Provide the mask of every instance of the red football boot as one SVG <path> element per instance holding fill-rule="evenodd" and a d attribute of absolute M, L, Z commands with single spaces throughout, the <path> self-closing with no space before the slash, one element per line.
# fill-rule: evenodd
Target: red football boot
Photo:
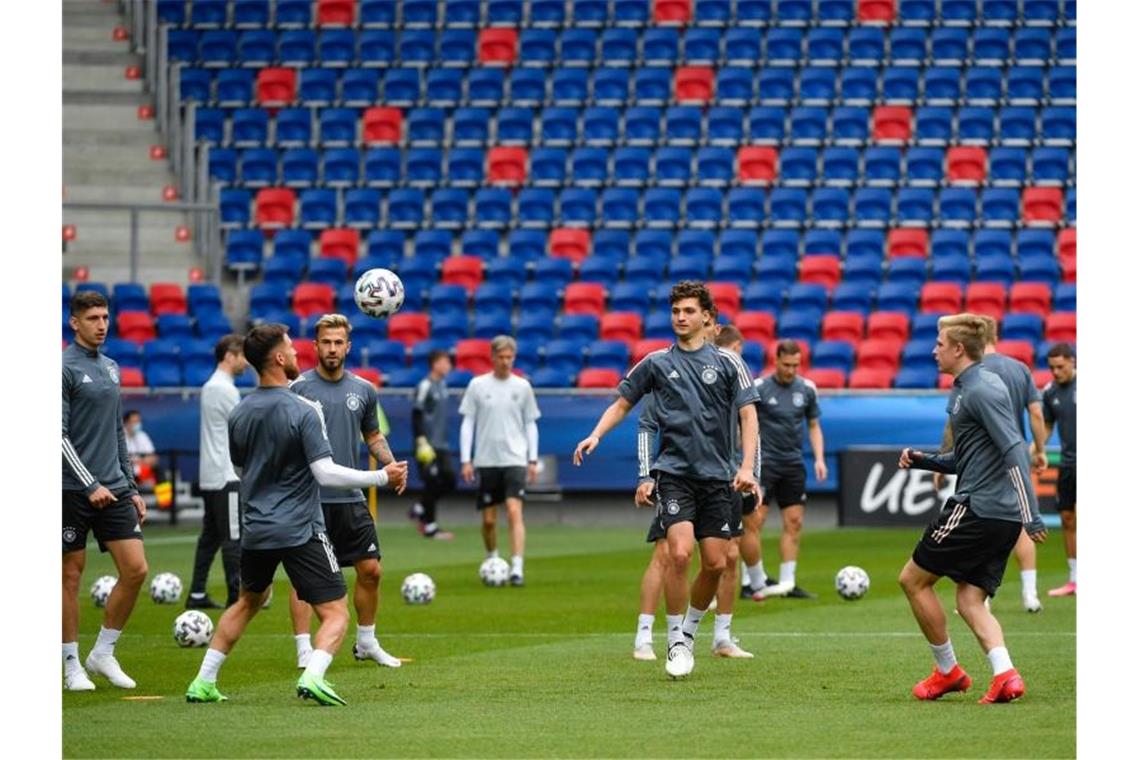
<path fill-rule="evenodd" d="M 1023 696 L 1025 692 L 1025 684 L 1015 667 L 996 675 L 995 675 L 987 692 L 978 702 L 984 704 L 1012 702 Z"/>
<path fill-rule="evenodd" d="M 973 681 L 958 663 L 949 673 L 943 675 L 935 665 L 932 675 L 914 685 L 913 692 L 914 696 L 921 700 L 937 700 L 945 694 L 958 691 L 968 691 Z"/>

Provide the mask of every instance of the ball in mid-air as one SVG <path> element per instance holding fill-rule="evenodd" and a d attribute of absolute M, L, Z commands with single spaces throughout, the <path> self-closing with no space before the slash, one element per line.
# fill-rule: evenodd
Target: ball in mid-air
<path fill-rule="evenodd" d="M 212 621 L 206 614 L 199 610 L 187 610 L 178 615 L 174 622 L 173 637 L 177 644 L 182 647 L 202 647 L 207 645 L 211 639 L 214 627 Z"/>
<path fill-rule="evenodd" d="M 855 566 L 846 566 L 839 570 L 835 579 L 836 590 L 841 597 L 850 601 L 856 600 L 862 597 L 867 593 L 870 583 L 869 576 L 862 568 Z"/>
<path fill-rule="evenodd" d="M 171 604 L 178 601 L 182 592 L 182 582 L 178 576 L 168 571 L 155 576 L 150 585 L 150 595 L 153 601 L 160 604 Z"/>
<path fill-rule="evenodd" d="M 422 605 L 430 603 L 435 598 L 436 588 L 434 582 L 426 573 L 413 573 L 404 579 L 401 589 L 402 596 L 408 604 Z"/>
<path fill-rule="evenodd" d="M 92 586 L 90 592 L 94 605 L 101 608 L 105 606 L 108 598 L 117 582 L 117 578 L 113 576 L 105 575 L 96 579 Z"/>
<path fill-rule="evenodd" d="M 354 290 L 354 298 L 359 309 L 366 315 L 377 318 L 386 318 L 396 313 L 403 305 L 405 294 L 403 283 L 397 275 L 388 269 L 376 268 L 364 272 L 357 280 Z"/>
<path fill-rule="evenodd" d="M 480 565 L 479 572 L 480 578 L 485 585 L 492 587 L 500 587 L 505 586 L 509 578 L 509 566 L 507 562 L 500 557 L 489 557 Z"/>

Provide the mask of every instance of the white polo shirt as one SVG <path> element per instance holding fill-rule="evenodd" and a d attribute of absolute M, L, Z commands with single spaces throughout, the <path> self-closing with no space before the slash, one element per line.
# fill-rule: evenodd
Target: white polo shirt
<path fill-rule="evenodd" d="M 200 446 L 199 487 L 204 490 L 221 491 L 229 483 L 239 480 L 230 457 L 228 435 L 228 416 L 240 400 L 240 394 L 231 375 L 223 370 L 216 370 L 202 388 L 200 396 Z"/>
<path fill-rule="evenodd" d="M 528 464 L 526 426 L 541 417 L 531 384 L 523 378 L 513 375 L 504 380 L 497 379 L 492 372 L 474 378 L 467 387 L 458 410 L 465 417 L 472 417 L 475 425 L 475 447 L 472 464 L 476 467 L 524 467 Z"/>

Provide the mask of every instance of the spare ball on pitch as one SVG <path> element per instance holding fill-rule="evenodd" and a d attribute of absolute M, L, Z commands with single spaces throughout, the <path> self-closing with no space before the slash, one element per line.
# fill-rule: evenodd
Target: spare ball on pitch
<path fill-rule="evenodd" d="M 173 636 L 177 644 L 182 647 L 202 647 L 207 645 L 211 639 L 214 627 L 212 621 L 206 614 L 199 610 L 187 610 L 178 615 L 174 623 Z"/>
<path fill-rule="evenodd" d="M 479 574 L 480 578 L 485 585 L 492 587 L 500 587 L 505 586 L 509 578 L 509 566 L 507 562 L 500 557 L 489 557 L 483 561 L 479 569 Z"/>
<path fill-rule="evenodd" d="M 404 285 L 397 275 L 388 269 L 376 268 L 364 272 L 357 280 L 354 289 L 354 298 L 359 309 L 368 316 L 379 318 L 386 318 L 397 312 L 403 304 L 405 296 Z"/>
<path fill-rule="evenodd" d="M 178 601 L 182 592 L 182 582 L 178 576 L 168 571 L 155 576 L 150 585 L 150 595 L 153 601 L 160 604 L 171 604 Z"/>
<path fill-rule="evenodd" d="M 841 597 L 847 600 L 855 600 L 861 598 L 867 593 L 870 583 L 869 576 L 863 569 L 856 566 L 845 566 L 837 574 L 835 580 L 836 590 Z"/>
<path fill-rule="evenodd" d="M 434 582 L 426 573 L 413 573 L 404 579 L 401 589 L 402 596 L 408 604 L 424 605 L 429 603 L 435 598 L 436 588 Z"/>
<path fill-rule="evenodd" d="M 117 578 L 113 576 L 105 575 L 96 579 L 91 588 L 90 593 L 95 606 L 100 607 L 105 607 L 108 598 L 117 582 Z"/>

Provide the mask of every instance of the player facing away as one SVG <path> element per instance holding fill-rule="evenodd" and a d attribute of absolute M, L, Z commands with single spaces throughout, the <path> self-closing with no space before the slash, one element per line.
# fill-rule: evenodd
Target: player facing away
<path fill-rule="evenodd" d="M 482 534 L 487 557 L 497 557 L 497 507 L 505 504 L 509 523 L 511 562 L 509 582 L 513 586 L 524 586 L 525 526 L 523 520 L 523 508 L 527 483 L 534 483 L 537 477 L 539 411 L 533 390 L 527 380 L 511 373 L 518 348 L 515 339 L 501 334 L 491 341 L 492 371 L 475 377 L 466 388 L 458 410 L 463 417 L 460 430 L 462 477 L 467 484 L 473 482 L 477 471 L 479 482 L 475 505 L 482 512 Z"/>
<path fill-rule="evenodd" d="M 359 450 L 362 437 L 370 453 L 383 467 L 395 461 L 389 446 L 379 427 L 376 392 L 373 384 L 344 369 L 351 346 L 351 327 L 347 318 L 340 314 L 324 314 L 314 325 L 318 365 L 293 381 L 290 386 L 293 392 L 319 405 L 324 419 L 334 463 L 352 469 L 359 469 Z M 356 575 L 353 597 L 357 620 L 356 638 L 352 652 L 356 660 L 372 660 L 383 666 L 400 667 L 401 661 L 381 648 L 375 633 L 382 569 L 379 542 L 374 521 L 361 490 L 321 486 L 320 497 L 326 532 L 335 551 L 340 567 L 354 567 Z M 312 612 L 310 605 L 299 599 L 295 588 L 290 591 L 290 609 L 297 652 L 297 668 L 305 669 L 312 654 L 310 627 Z M 403 485 L 396 487 L 396 493 L 402 493 Z"/>
<path fill-rule="evenodd" d="M 437 506 L 440 499 L 455 490 L 456 476 L 451 456 L 448 436 L 449 418 L 447 405 L 448 389 L 445 378 L 452 368 L 451 358 L 445 350 L 436 349 L 428 355 L 430 373 L 416 387 L 412 416 L 412 421 L 416 460 L 424 487 L 420 500 L 411 507 L 409 515 L 425 538 L 451 541 L 453 533 L 440 530 L 437 520 Z"/>
<path fill-rule="evenodd" d="M 218 340 L 214 349 L 216 370 L 203 386 L 200 395 L 200 445 L 199 484 L 204 504 L 202 528 L 196 546 L 192 580 L 186 604 L 187 609 L 223 608 L 221 604 L 210 598 L 207 593 L 208 574 L 216 553 L 221 550 L 227 590 L 226 606 L 233 604 L 238 597 L 240 558 L 240 522 L 239 480 L 229 456 L 228 437 L 228 415 L 241 399 L 234 380 L 245 372 L 248 365 L 242 352 L 244 336 L 229 333 Z"/>
<path fill-rule="evenodd" d="M 746 566 L 745 578 L 756 602 L 771 597 L 816 598 L 796 584 L 796 574 L 806 499 L 806 473 L 802 444 L 805 419 L 814 460 L 814 474 L 818 483 L 826 480 L 828 471 L 824 458 L 824 442 L 817 391 L 814 382 L 798 374 L 801 361 L 801 348 L 794 340 L 783 340 L 777 344 L 775 372 L 756 380 L 762 463 L 761 505 L 745 519 L 745 538 L 743 542 L 747 563 L 750 556 L 756 557 L 756 563 Z M 760 546 L 760 536 L 769 508 L 773 503 L 781 510 L 781 523 L 779 581 L 771 585 L 763 568 Z"/>
<path fill-rule="evenodd" d="M 1055 424 L 1058 428 L 1061 441 L 1061 461 L 1058 473 L 1057 496 L 1057 508 L 1061 517 L 1065 550 L 1069 568 L 1069 577 L 1066 583 L 1048 592 L 1050 597 L 1075 595 L 1077 566 L 1076 519 L 1077 473 L 1076 467 L 1077 385 L 1074 351 L 1069 343 L 1059 343 L 1052 346 L 1046 356 L 1053 379 L 1046 387 L 1043 393 L 1043 409 L 1046 440 L 1051 434 Z"/>
<path fill-rule="evenodd" d="M 217 702 L 226 700 L 215 684 L 221 666 L 267 598 L 277 566 L 282 564 L 300 599 L 311 605 L 320 622 L 308 664 L 295 685 L 297 695 L 325 705 L 346 704 L 327 682 L 324 676 L 347 631 L 348 619 L 345 582 L 326 532 L 319 488 L 358 488 L 389 485 L 402 489 L 406 479 L 407 462 L 394 462 L 377 471 L 354 470 L 335 464 L 320 406 L 288 389 L 288 381 L 299 377 L 295 349 L 283 324 L 263 324 L 250 330 L 243 344 L 243 354 L 259 374 L 259 386 L 239 403 L 229 417 L 229 447 L 233 465 L 242 469 L 240 490 L 243 508 L 239 599 L 222 614 L 198 672 L 186 691 L 187 702 Z"/>
<path fill-rule="evenodd" d="M 664 532 L 668 555 L 665 578 L 668 644 L 666 673 L 677 679 L 692 672 L 695 633 L 712 600 L 725 567 L 732 531 L 733 491 L 752 492 L 757 486 L 752 472 L 758 431 L 754 406 L 755 393 L 750 374 L 738 355 L 706 342 L 703 329 L 713 302 L 707 288 L 699 281 L 681 281 L 670 292 L 672 326 L 677 339 L 673 346 L 651 353 L 633 367 L 618 387 L 619 397 L 604 412 L 591 434 L 579 443 L 572 458 L 577 466 L 646 394 L 653 393 L 662 440 L 653 467 L 657 517 Z M 696 542 L 700 542 L 701 566 L 690 592 L 687 575 Z M 739 416 L 744 463 L 734 471 L 735 446 L 734 423 Z"/>
<path fill-rule="evenodd" d="M 1010 397 L 1000 378 L 982 365 L 986 327 L 985 320 L 974 314 L 960 314 L 941 318 L 934 355 L 940 371 L 955 376 L 947 407 L 954 435 L 954 450 L 944 454 L 927 454 L 907 448 L 900 454 L 899 467 L 957 474 L 956 491 L 924 533 L 898 579 L 936 660 L 932 675 L 913 687 L 915 697 L 929 701 L 955 691 L 966 691 L 973 682 L 957 662 L 948 633 L 945 613 L 933 585 L 945 575 L 957 584 L 956 607 L 986 653 L 995 675 L 980 703 L 1009 702 L 1023 696 L 1026 687 L 1005 646 L 1002 628 L 985 603 L 1000 586 L 1008 558 L 1023 527 L 1034 542 L 1045 541 L 1046 533 L 1031 485 L 1027 452 L 1014 419 Z"/>
<path fill-rule="evenodd" d="M 109 330 L 108 300 L 95 291 L 80 291 L 71 298 L 69 323 L 76 337 L 63 353 L 62 366 L 62 652 L 66 691 L 90 691 L 96 688 L 80 663 L 78 644 L 78 591 L 85 565 L 88 530 L 93 532 L 101 552 L 109 552 L 118 572 L 118 580 L 106 602 L 103 621 L 97 640 L 84 665 L 89 673 L 106 677 L 115 687 L 131 689 L 137 684 L 122 671 L 113 650 L 132 611 L 148 571 L 142 540 L 141 526 L 147 510 L 134 482 L 123 429 L 118 365 L 100 352 Z"/>

